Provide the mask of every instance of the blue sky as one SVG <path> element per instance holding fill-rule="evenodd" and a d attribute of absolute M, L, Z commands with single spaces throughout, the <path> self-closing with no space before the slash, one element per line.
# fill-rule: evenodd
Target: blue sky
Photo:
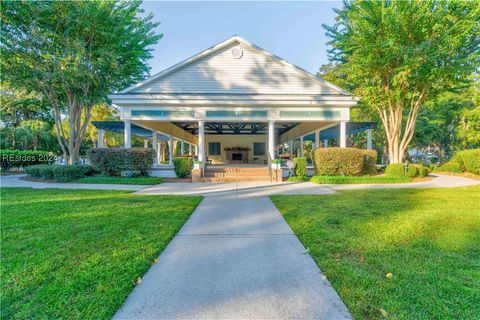
<path fill-rule="evenodd" d="M 144 1 L 143 7 L 147 13 L 152 12 L 155 20 L 161 23 L 157 31 L 163 33 L 163 37 L 155 47 L 154 57 L 150 62 L 152 75 L 236 34 L 272 53 L 315 74 L 321 64 L 327 63 L 327 39 L 321 23 L 333 24 L 335 15 L 332 9 L 342 7 L 342 1 L 300 2 L 179 2 Z"/>

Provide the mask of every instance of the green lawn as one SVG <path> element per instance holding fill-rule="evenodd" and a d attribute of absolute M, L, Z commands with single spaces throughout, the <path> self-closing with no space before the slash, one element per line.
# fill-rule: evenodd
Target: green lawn
<path fill-rule="evenodd" d="M 400 183 L 411 182 L 415 179 L 409 177 L 401 176 L 372 175 L 374 176 L 323 176 L 303 177 L 291 177 L 287 180 L 293 182 L 305 181 L 309 181 L 320 184 L 362 184 L 385 183 Z"/>
<path fill-rule="evenodd" d="M 271 196 L 274 202 L 299 238 L 309 250 L 312 256 L 357 319 L 383 318 L 381 309 L 385 310 L 391 319 L 479 319 L 480 311 L 480 186 L 443 189 L 395 189 L 343 191 L 339 194 L 315 196 Z"/>
<path fill-rule="evenodd" d="M 139 185 L 153 185 L 162 183 L 162 178 L 158 177 L 120 177 L 104 176 L 98 175 L 100 176 L 90 176 L 82 178 L 77 181 L 78 183 L 95 184 L 118 184 Z"/>
<path fill-rule="evenodd" d="M 120 191 L 80 190 L 1 188 L 1 311 L 3 319 L 109 319 L 121 305 L 134 286 L 135 280 L 146 272 L 154 259 L 165 247 L 201 201 L 201 197 L 155 196 L 135 195 Z"/>

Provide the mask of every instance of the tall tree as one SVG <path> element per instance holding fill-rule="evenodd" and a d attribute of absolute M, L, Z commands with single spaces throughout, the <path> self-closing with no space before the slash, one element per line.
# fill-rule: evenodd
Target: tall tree
<path fill-rule="evenodd" d="M 0 120 L 4 127 L 4 138 L 8 140 L 1 143 L 5 146 L 7 145 L 15 150 L 16 146 L 16 131 L 23 121 L 34 120 L 40 120 L 49 123 L 53 123 L 54 121 L 50 111 L 48 105 L 36 95 L 31 93 L 29 94 L 22 90 L 17 90 L 8 85 L 6 82 L 2 82 L 0 88 Z"/>
<path fill-rule="evenodd" d="M 162 37 L 154 32 L 158 24 L 152 21 L 152 15 L 144 15 L 139 1 L 74 1 L 68 2 L 46 1 L 3 1 L 1 8 L 1 38 L 0 48 L 2 52 L 1 67 L 2 75 L 13 85 L 39 94 L 52 105 L 58 141 L 68 163 L 78 162 L 81 144 L 84 140 L 92 109 L 95 104 L 106 101 L 108 94 L 123 88 L 144 78 L 149 70 L 147 60 L 151 58 L 151 46 Z M 69 122 L 69 133 L 65 132 L 61 121 L 66 117 Z"/>
<path fill-rule="evenodd" d="M 400 163 L 408 146 L 412 139 L 419 110 L 426 99 L 467 79 L 480 64 L 480 8 L 475 1 L 455 1 L 415 0 L 409 1 L 386 0 L 382 1 L 360 1 L 346 2 L 342 9 L 336 10 L 337 14 L 336 23 L 332 26 L 324 26 L 331 41 L 330 59 L 340 62 L 342 72 L 356 89 L 354 93 L 362 98 L 364 106 L 376 111 L 382 122 L 388 141 L 389 158 L 391 163 Z"/>

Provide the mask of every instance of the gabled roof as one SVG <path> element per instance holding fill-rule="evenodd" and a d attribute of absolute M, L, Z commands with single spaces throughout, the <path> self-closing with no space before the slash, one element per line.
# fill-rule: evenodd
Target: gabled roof
<path fill-rule="evenodd" d="M 330 94 L 351 96 L 351 94 L 336 86 L 324 80 L 319 78 L 305 70 L 284 60 L 277 56 L 270 53 L 238 36 L 234 36 L 226 40 L 195 55 L 158 73 L 143 81 L 129 87 L 117 93 L 119 94 L 139 93 L 139 89 L 147 86 L 153 82 L 158 81 L 177 72 L 190 65 L 202 59 L 220 52 L 224 49 L 236 44 L 239 44 L 248 49 L 262 55 L 272 61 L 280 63 L 290 72 L 294 72 L 304 77 L 311 79 L 311 83 L 316 83 L 320 84 L 329 90 Z"/>

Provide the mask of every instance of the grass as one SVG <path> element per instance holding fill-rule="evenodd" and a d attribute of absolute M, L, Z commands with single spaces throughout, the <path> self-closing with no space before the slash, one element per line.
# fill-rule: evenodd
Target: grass
<path fill-rule="evenodd" d="M 134 286 L 135 280 L 146 272 L 153 261 L 178 231 L 202 199 L 198 197 L 158 196 L 135 195 L 122 191 L 80 190 L 9 188 L 1 188 L 1 195 L 1 296 L 2 319 L 109 319 L 121 305 Z"/>
<path fill-rule="evenodd" d="M 139 185 L 153 185 L 162 183 L 162 178 L 158 177 L 120 177 L 104 176 L 98 175 L 100 176 L 90 176 L 82 178 L 77 181 L 78 183 L 95 184 L 118 184 Z"/>
<path fill-rule="evenodd" d="M 309 181 L 320 184 L 356 184 L 391 183 L 400 183 L 411 182 L 415 179 L 409 177 L 403 176 L 372 175 L 374 176 L 313 176 Z"/>
<path fill-rule="evenodd" d="M 343 191 L 339 194 L 316 196 L 272 196 L 273 201 L 304 245 L 310 249 L 310 254 L 328 278 L 356 319 L 383 319 L 382 308 L 390 319 L 478 319 L 480 309 L 480 186 L 470 187 L 435 189 L 396 189 Z"/>

